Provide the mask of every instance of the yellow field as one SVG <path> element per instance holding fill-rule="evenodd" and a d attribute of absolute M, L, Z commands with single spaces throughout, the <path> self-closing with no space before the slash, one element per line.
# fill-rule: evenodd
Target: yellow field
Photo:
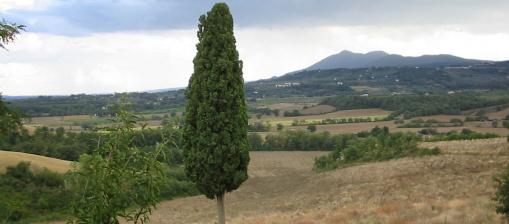
<path fill-rule="evenodd" d="M 41 170 L 45 168 L 54 172 L 63 173 L 67 172 L 70 168 L 71 162 L 69 161 L 62 160 L 41 156 L 26 153 L 5 151 L 0 151 L 0 173 L 3 173 L 8 166 L 14 166 L 23 161 L 30 162 L 31 166 L 30 166 L 32 170 L 37 171 Z"/>
<path fill-rule="evenodd" d="M 502 171 L 509 162 L 509 146 L 504 139 L 426 143 L 427 147 L 439 146 L 444 148 L 443 155 L 418 158 L 409 158 L 359 165 L 323 173 L 316 173 L 311 170 L 314 158 L 323 152 L 251 152 L 250 179 L 242 185 L 240 189 L 226 195 L 226 211 L 228 224 L 288 224 L 387 223 L 397 224 L 404 223 L 501 223 L 501 217 L 495 213 L 492 198 L 494 191 L 492 176 Z M 152 216 L 151 223 L 214 223 L 216 216 L 216 202 L 201 196 L 195 196 L 160 203 Z"/>

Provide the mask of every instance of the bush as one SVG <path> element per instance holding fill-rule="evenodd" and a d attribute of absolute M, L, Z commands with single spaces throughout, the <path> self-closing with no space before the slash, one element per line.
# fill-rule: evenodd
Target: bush
<path fill-rule="evenodd" d="M 314 169 L 318 171 L 332 169 L 348 164 L 362 162 L 380 161 L 411 156 L 435 155 L 441 153 L 438 148 L 431 149 L 418 147 L 418 142 L 420 139 L 417 135 L 409 133 L 396 133 L 392 134 L 388 132 L 388 128 L 379 128 L 377 127 L 373 129 L 368 137 L 364 138 L 353 139 L 347 142 L 344 147 L 339 147 L 329 154 L 315 159 Z"/>
<path fill-rule="evenodd" d="M 436 129 L 432 128 L 426 128 L 421 130 L 417 133 L 424 135 L 437 135 L 438 133 L 438 131 Z"/>
<path fill-rule="evenodd" d="M 46 170 L 34 173 L 30 169 L 30 164 L 26 162 L 22 162 L 13 167 L 8 167 L 5 174 L 0 175 L 0 220 L 8 223 L 26 220 L 41 220 L 49 217 L 56 218 L 61 218 L 67 207 L 67 204 L 71 197 L 70 192 L 65 188 L 63 175 Z"/>
<path fill-rule="evenodd" d="M 503 215 L 508 219 L 509 219 L 509 166 L 507 166 L 503 172 L 503 173 L 499 175 L 494 177 L 494 181 L 496 182 L 496 191 L 494 199 L 497 203 L 496 212 Z"/>
<path fill-rule="evenodd" d="M 311 132 L 315 132 L 317 130 L 316 125 L 310 125 L 307 127 L 307 131 L 308 130 Z"/>
<path fill-rule="evenodd" d="M 446 133 L 437 133 L 431 138 L 426 139 L 426 141 L 431 141 L 429 142 L 438 141 L 445 141 L 460 140 L 464 140 L 485 139 L 501 137 L 499 135 L 492 133 L 478 133 L 473 131 L 469 129 L 464 129 L 460 132 L 455 131 L 451 131 Z"/>
<path fill-rule="evenodd" d="M 301 116 L 302 115 L 299 110 L 292 110 L 294 111 L 289 112 L 291 111 L 285 111 L 283 115 L 286 117 L 287 117 Z"/>
<path fill-rule="evenodd" d="M 255 122 L 248 125 L 248 131 L 251 132 L 269 132 L 271 128 L 271 124 L 267 122 L 263 123 L 264 122 Z"/>
<path fill-rule="evenodd" d="M 283 130 L 284 127 L 283 124 L 279 123 L 277 125 L 277 131 L 279 131 Z"/>

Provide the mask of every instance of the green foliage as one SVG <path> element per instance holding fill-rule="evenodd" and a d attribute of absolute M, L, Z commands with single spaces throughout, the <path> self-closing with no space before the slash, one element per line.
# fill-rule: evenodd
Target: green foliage
<path fill-rule="evenodd" d="M 197 53 L 194 59 L 194 71 L 188 85 L 184 132 L 184 152 L 186 173 L 196 184 L 198 189 L 209 198 L 222 198 L 225 192 L 229 192 L 235 190 L 248 178 L 247 171 L 249 160 L 249 146 L 247 134 L 248 123 L 243 86 L 242 69 L 242 63 L 237 52 L 233 32 L 233 19 L 226 4 L 218 2 L 207 15 L 203 15 L 199 18 Z"/>
<path fill-rule="evenodd" d="M 251 132 L 269 132 L 271 129 L 271 124 L 267 122 L 254 122 L 248 125 L 248 131 Z"/>
<path fill-rule="evenodd" d="M 371 96 L 367 97 L 357 96 L 338 96 L 325 99 L 320 103 L 334 106 L 339 110 L 353 109 L 380 108 L 392 111 L 391 117 L 403 116 L 405 118 L 410 118 L 418 116 L 424 116 L 440 114 L 460 114 L 460 111 L 478 108 L 503 104 L 509 103 L 509 96 L 505 95 L 502 97 L 493 99 L 485 97 L 479 94 L 471 93 L 459 93 L 455 94 L 423 95 L 406 95 L 384 96 Z"/>
<path fill-rule="evenodd" d="M 284 127 L 283 124 L 279 123 L 277 123 L 277 131 L 282 131 Z"/>
<path fill-rule="evenodd" d="M 494 199 L 497 203 L 496 212 L 505 216 L 506 219 L 509 219 L 509 166 L 507 166 L 504 171 L 500 174 L 496 176 L 494 176 L 494 180 L 496 184 L 496 190 Z"/>
<path fill-rule="evenodd" d="M 19 136 L 22 128 L 22 117 L 21 113 L 9 107 L 7 102 L 6 104 L 2 99 L 2 97 L 0 94 L 0 148 L 3 148 L 10 144 L 15 144 L 19 140 Z"/>
<path fill-rule="evenodd" d="M 307 131 L 308 130 L 311 132 L 315 132 L 317 130 L 316 125 L 308 125 L 307 127 Z"/>
<path fill-rule="evenodd" d="M 304 120 L 297 120 L 297 119 L 292 122 L 292 126 L 297 126 L 318 125 L 338 124 L 357 123 L 371 122 L 382 121 L 387 121 L 391 119 L 390 117 L 352 117 L 350 118 L 329 118 L 321 120 L 314 120 L 310 121 Z"/>
<path fill-rule="evenodd" d="M 428 133 L 433 136 L 429 137 L 431 138 L 426 138 L 425 141 L 433 142 L 436 141 L 443 141 L 464 140 L 485 139 L 493 138 L 497 138 L 501 136 L 498 135 L 493 133 L 478 133 L 473 131 L 469 129 L 464 129 L 460 132 L 454 130 L 446 133 L 439 133 L 435 131 L 436 132 Z M 423 128 L 420 133 L 424 130 Z"/>
<path fill-rule="evenodd" d="M 257 97 L 261 96 L 270 97 L 308 96 L 327 96 L 357 94 L 351 87 L 354 86 L 367 86 L 374 90 L 368 94 L 373 95 L 387 95 L 393 93 L 427 93 L 455 91 L 495 89 L 506 90 L 509 83 L 509 81 L 506 77 L 509 72 L 509 66 L 501 64 L 485 65 L 487 64 L 473 65 L 471 68 L 461 69 L 442 67 L 414 68 L 416 67 L 379 67 L 348 69 L 343 68 L 326 70 L 305 70 L 278 77 L 246 83 L 246 92 L 248 97 Z M 294 85 L 282 88 L 275 86 L 286 83 L 299 83 L 299 85 Z"/>
<path fill-rule="evenodd" d="M 57 218 L 62 217 L 67 204 L 71 197 L 69 190 L 65 188 L 63 175 L 44 170 L 35 173 L 30 170 L 30 164 L 26 162 L 22 162 L 13 167 L 8 167 L 5 174 L 0 175 L 0 223 L 6 223 L 17 222 L 25 220 L 39 220 L 52 217 Z"/>
<path fill-rule="evenodd" d="M 100 117 L 105 116 L 113 116 L 116 110 L 115 105 L 125 94 L 115 93 L 116 94 L 92 95 L 81 94 L 66 96 L 39 96 L 34 98 L 20 99 L 11 101 L 14 106 L 18 108 L 24 113 L 31 116 L 52 116 L 75 115 L 96 115 Z M 166 112 L 172 110 L 183 107 L 185 100 L 184 89 L 180 90 L 174 90 L 165 92 L 151 93 L 137 93 L 133 92 L 128 94 L 128 100 L 133 103 L 129 109 L 135 112 L 152 111 L 157 110 Z"/>
<path fill-rule="evenodd" d="M 16 23 L 10 23 L 4 20 L 0 20 L 0 48 L 4 48 L 5 50 L 5 45 L 10 43 L 14 41 L 16 36 L 22 31 L 24 31 L 25 27 L 24 25 L 14 24 Z"/>
<path fill-rule="evenodd" d="M 350 134 L 339 135 L 341 134 L 331 135 L 330 133 L 326 132 L 313 133 L 305 130 L 285 130 L 287 131 L 282 131 L 277 134 L 269 134 L 263 139 L 258 133 L 249 133 L 249 140 L 251 149 L 255 151 L 329 151 L 342 146 L 349 140 L 358 136 Z"/>
<path fill-rule="evenodd" d="M 438 148 L 430 149 L 418 147 L 418 142 L 420 139 L 417 135 L 409 133 L 389 133 L 387 128 L 377 128 L 379 127 L 373 129 L 368 137 L 350 139 L 345 145 L 337 148 L 329 154 L 315 159 L 315 163 L 314 168 L 320 171 L 334 169 L 346 165 L 354 163 L 363 162 L 380 161 L 412 156 L 435 155 L 441 152 Z"/>
<path fill-rule="evenodd" d="M 144 151 L 133 145 L 133 139 L 135 116 L 124 111 L 119 111 L 117 119 L 118 125 L 111 129 L 105 145 L 94 150 L 91 155 L 81 155 L 80 161 L 69 175 L 68 183 L 74 194 L 70 212 L 72 216 L 71 223 L 109 223 L 114 224 L 119 223 L 119 217 L 135 223 L 148 221 L 149 215 L 157 202 L 163 182 L 163 175 L 162 164 L 157 160 L 162 150 L 159 146 L 155 151 Z"/>
<path fill-rule="evenodd" d="M 181 197 L 199 195 L 198 190 L 195 185 L 186 175 L 183 166 L 164 166 L 164 178 L 162 179 L 162 183 L 160 189 L 159 200 L 167 200 L 176 198 Z"/>
<path fill-rule="evenodd" d="M 423 128 L 428 127 L 426 128 L 437 127 L 456 127 L 463 126 L 463 122 L 461 120 L 457 119 L 453 119 L 449 122 L 442 122 L 432 119 L 427 120 L 425 121 L 421 119 L 414 119 L 416 120 L 412 120 L 408 123 L 401 125 L 398 126 L 398 128 Z"/>
<path fill-rule="evenodd" d="M 301 116 L 303 115 L 300 111 L 295 109 L 296 110 L 290 111 L 286 111 L 283 113 L 284 117 L 288 117 Z"/>

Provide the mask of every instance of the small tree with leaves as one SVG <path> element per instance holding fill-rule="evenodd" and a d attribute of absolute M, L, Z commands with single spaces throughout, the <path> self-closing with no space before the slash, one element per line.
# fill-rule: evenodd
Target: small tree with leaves
<path fill-rule="evenodd" d="M 219 223 L 224 224 L 224 197 L 225 193 L 235 190 L 248 178 L 247 170 L 249 161 L 249 146 L 247 134 L 248 119 L 246 109 L 242 73 L 242 64 L 236 49 L 233 28 L 233 19 L 228 7 L 225 3 L 217 3 L 206 15 L 202 15 L 199 19 L 197 53 L 194 59 L 194 72 L 190 79 L 187 91 L 187 103 L 185 115 L 184 138 L 184 162 L 187 175 L 196 183 L 198 190 L 211 199 L 217 199 Z"/>
<path fill-rule="evenodd" d="M 66 182 L 75 193 L 74 199 L 71 203 L 71 214 L 72 218 L 68 223 L 81 223 L 118 224 L 120 218 L 132 223 L 144 223 L 148 221 L 149 215 L 157 203 L 163 176 L 162 164 L 157 159 L 161 152 L 162 145 L 157 146 L 155 151 L 144 151 L 132 145 L 133 140 L 136 117 L 122 109 L 115 119 L 117 125 L 108 131 L 105 143 L 98 143 L 99 147 L 90 155 L 82 155 L 78 164 L 75 165 Z"/>
<path fill-rule="evenodd" d="M 494 177 L 494 181 L 496 182 L 496 191 L 494 199 L 497 203 L 496 212 L 503 215 L 508 221 L 509 219 L 509 166 L 507 166 L 503 172 L 503 173 Z"/>

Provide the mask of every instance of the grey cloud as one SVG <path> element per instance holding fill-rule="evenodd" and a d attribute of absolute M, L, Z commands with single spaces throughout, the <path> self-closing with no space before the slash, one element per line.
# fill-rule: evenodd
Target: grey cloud
<path fill-rule="evenodd" d="M 358 0 L 354 1 L 340 0 L 259 0 L 255 1 L 227 0 L 238 26 L 245 27 L 316 26 L 320 25 L 341 26 L 432 26 L 452 25 L 465 29 L 482 32 L 509 32 L 509 0 L 487 0 L 483 1 L 465 0 Z M 91 1 L 73 0 L 57 0 L 45 10 L 36 11 L 22 10 L 12 10 L 4 12 L 0 12 L 0 16 L 27 24 L 31 31 L 68 35 L 86 35 L 91 33 L 139 30 L 150 30 L 188 28 L 196 27 L 197 18 L 211 7 L 215 1 L 207 0 L 96 0 Z"/>

